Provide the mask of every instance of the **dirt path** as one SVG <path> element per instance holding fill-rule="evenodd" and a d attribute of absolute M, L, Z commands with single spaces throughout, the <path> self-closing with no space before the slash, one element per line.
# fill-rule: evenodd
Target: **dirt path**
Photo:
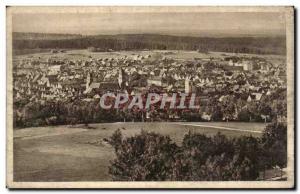
<path fill-rule="evenodd" d="M 257 133 L 261 134 L 263 133 L 262 131 L 250 130 L 243 129 L 233 128 L 225 127 L 217 126 L 209 125 L 193 124 L 176 123 L 175 123 L 173 124 L 188 126 L 202 127 L 211 128 L 220 129 L 232 131 L 246 132 L 253 133 Z"/>

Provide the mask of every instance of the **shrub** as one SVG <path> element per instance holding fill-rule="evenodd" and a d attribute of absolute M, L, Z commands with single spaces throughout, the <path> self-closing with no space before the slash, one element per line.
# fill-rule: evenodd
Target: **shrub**
<path fill-rule="evenodd" d="M 241 121 L 245 122 L 249 122 L 251 118 L 251 113 L 246 109 L 241 110 L 238 114 L 238 120 Z"/>
<path fill-rule="evenodd" d="M 257 167 L 257 158 L 251 157 L 252 152 L 249 152 L 249 149 L 252 149 L 252 146 L 248 146 L 247 139 L 254 144 L 253 147 L 258 147 L 258 142 L 255 138 L 249 137 L 243 137 L 237 140 L 235 139 L 229 139 L 219 133 L 211 138 L 201 134 L 194 134 L 190 132 L 184 137 L 182 148 L 182 153 L 177 162 L 173 166 L 172 180 L 189 181 L 198 181 L 243 180 L 256 180 L 259 175 Z M 243 147 L 242 145 L 247 145 Z"/>
<path fill-rule="evenodd" d="M 47 123 L 43 120 L 41 119 L 37 119 L 33 121 L 31 125 L 34 127 L 42 126 L 46 124 Z"/>
<path fill-rule="evenodd" d="M 109 143 L 114 147 L 116 152 L 118 152 L 118 151 L 120 148 L 122 144 L 122 134 L 120 129 L 119 129 L 115 131 L 111 137 Z"/>
<path fill-rule="evenodd" d="M 262 138 L 262 142 L 263 152 L 265 159 L 266 163 L 264 164 L 268 167 L 275 167 L 276 165 L 282 168 L 286 167 L 287 163 L 287 128 L 286 124 L 274 122 L 267 126 L 264 132 Z"/>
<path fill-rule="evenodd" d="M 119 131 L 112 136 L 111 141 L 115 148 L 116 152 L 116 159 L 112 163 L 109 169 L 109 173 L 113 176 L 113 180 L 124 181 L 158 181 L 167 180 L 169 175 L 171 171 L 171 165 L 174 161 L 174 156 L 178 152 L 178 148 L 171 140 L 168 136 L 163 136 L 158 134 L 142 131 L 141 134 L 119 141 Z"/>
<path fill-rule="evenodd" d="M 256 180 L 259 174 L 258 159 L 254 152 L 259 149 L 259 142 L 256 138 L 250 137 L 245 137 L 238 139 L 230 139 L 219 133 L 212 137 L 190 132 L 185 135 L 181 147 L 173 143 L 169 137 L 143 131 L 138 135 L 123 139 L 120 130 L 117 130 L 110 139 L 111 144 L 115 147 L 116 159 L 111 164 L 109 171 L 114 180 L 123 181 L 164 181 L 168 180 L 177 181 L 208 181 L 231 180 Z"/>

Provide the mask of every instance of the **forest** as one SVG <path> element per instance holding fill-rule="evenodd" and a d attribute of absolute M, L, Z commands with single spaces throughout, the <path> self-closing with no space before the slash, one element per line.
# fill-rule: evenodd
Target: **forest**
<path fill-rule="evenodd" d="M 196 50 L 200 52 L 218 51 L 221 52 L 244 53 L 263 54 L 279 54 L 284 55 L 286 50 L 285 37 L 216 37 L 199 37 L 177 36 L 150 34 L 133 34 L 111 35 L 95 35 L 91 36 L 73 35 L 69 36 L 65 34 L 60 35 L 58 34 L 52 35 L 54 34 L 16 33 L 13 33 L 13 50 L 34 49 L 87 49 L 90 47 L 94 47 L 99 51 L 110 51 L 133 50 L 151 50 L 155 49 L 162 50 Z"/>

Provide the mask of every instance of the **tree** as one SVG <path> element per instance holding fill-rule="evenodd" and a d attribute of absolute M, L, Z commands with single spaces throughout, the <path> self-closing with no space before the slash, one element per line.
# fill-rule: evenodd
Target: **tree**
<path fill-rule="evenodd" d="M 167 136 L 163 136 L 158 134 L 142 131 L 142 133 L 133 137 L 128 138 L 122 141 L 121 145 L 115 144 L 114 145 L 116 152 L 116 158 L 111 164 L 109 171 L 113 178 L 113 180 L 126 181 L 158 181 L 167 180 L 168 176 L 171 172 L 171 165 L 174 161 L 174 156 L 178 150 L 176 144 L 172 143 L 170 138 Z"/>
<path fill-rule="evenodd" d="M 265 165 L 268 167 L 272 167 L 279 166 L 281 169 L 287 166 L 287 125 L 283 123 L 273 122 L 267 126 L 264 132 L 262 137 L 262 141 L 263 153 L 267 160 L 265 161 L 267 161 Z"/>
<path fill-rule="evenodd" d="M 216 98 L 212 97 L 210 97 L 208 102 L 207 107 L 205 111 L 209 114 L 211 114 L 211 117 L 212 121 L 221 121 L 223 117 L 222 107 L 221 106 L 217 100 Z"/>
<path fill-rule="evenodd" d="M 222 110 L 224 118 L 228 123 L 228 120 L 232 120 L 234 119 L 235 109 L 236 111 L 235 106 L 234 102 L 235 102 L 234 96 L 225 96 L 222 101 Z"/>
<path fill-rule="evenodd" d="M 246 177 L 248 180 L 257 178 L 259 175 L 259 171 L 264 169 L 260 162 L 261 161 L 262 151 L 260 144 L 260 140 L 261 139 L 250 136 L 243 136 L 234 140 L 234 149 L 235 149 L 234 153 L 238 156 L 236 164 L 243 166 L 246 162 L 249 166 L 251 163 L 252 167 L 251 171 L 247 172 L 247 175 L 241 177 Z"/>
<path fill-rule="evenodd" d="M 285 98 L 285 100 L 281 100 L 275 99 L 277 100 L 274 100 L 271 106 L 273 111 L 273 115 L 274 114 L 277 121 L 279 120 L 279 117 L 287 117 L 287 103 Z"/>
<path fill-rule="evenodd" d="M 260 103 L 258 107 L 258 110 L 260 114 L 264 116 L 264 120 L 266 124 L 267 119 L 267 115 L 270 115 L 272 110 L 271 111 L 271 107 L 266 103 Z"/>
<path fill-rule="evenodd" d="M 111 164 L 109 171 L 114 180 L 123 181 L 164 181 L 168 180 L 173 181 L 209 181 L 242 180 L 257 180 L 259 173 L 259 156 L 260 152 L 254 153 L 259 150 L 259 142 L 256 138 L 250 137 L 244 137 L 236 139 L 230 139 L 219 133 L 212 137 L 190 132 L 185 135 L 181 147 L 171 142 L 170 137 L 143 131 L 138 135 L 124 139 L 123 140 L 120 130 L 117 130 L 110 139 L 110 143 L 115 147 L 116 158 Z"/>
<path fill-rule="evenodd" d="M 238 119 L 239 121 L 248 122 L 251 120 L 251 114 L 249 110 L 247 109 L 242 109 L 238 114 Z"/>
<path fill-rule="evenodd" d="M 122 146 L 122 134 L 120 129 L 117 129 L 110 138 L 109 143 L 114 147 L 116 152 L 118 152 L 118 149 L 119 151 L 121 144 Z"/>
<path fill-rule="evenodd" d="M 260 116 L 258 113 L 258 103 L 254 101 L 252 101 L 248 103 L 247 108 L 250 114 L 250 122 L 253 120 L 257 121 L 256 120 L 261 117 Z"/>

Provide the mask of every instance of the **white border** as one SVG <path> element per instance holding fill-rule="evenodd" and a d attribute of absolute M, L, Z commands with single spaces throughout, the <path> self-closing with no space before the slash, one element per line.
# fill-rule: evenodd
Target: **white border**
<path fill-rule="evenodd" d="M 257 0 L 243 1 L 227 1 L 222 2 L 214 0 L 203 0 L 198 2 L 190 0 L 180 1 L 175 0 L 170 2 L 162 0 L 148 1 L 143 2 L 130 0 L 124 1 L 117 0 L 113 1 L 101 2 L 101 3 L 90 0 L 76 1 L 64 0 L 66 1 L 55 0 L 49 1 L 42 5 L 150 5 L 148 4 L 155 5 L 221 5 L 240 5 L 243 3 L 242 5 L 295 5 L 296 7 L 300 7 L 299 1 L 297 0 L 290 1 L 286 0 L 282 1 Z M 3 94 L 1 97 L 1 107 L 2 105 L 1 117 L 2 135 L 3 139 L 2 144 L 3 149 L 5 146 L 5 127 L 6 117 L 5 109 L 6 105 L 5 101 L 6 95 L 6 78 L 5 74 L 6 71 L 5 66 L 6 62 L 5 60 L 6 56 L 5 49 L 6 42 L 5 31 L 4 27 L 0 32 L 2 43 L 0 47 L 0 50 L 2 54 L 1 61 L 2 63 L 0 71 L 3 74 L 0 77 L 0 83 L 3 90 Z M 5 5 L 41 5 L 42 2 L 35 0 L 26 1 L 26 3 L 21 0 L 17 0 L 15 1 L 0 1 L 1 8 L 0 13 L 0 22 L 2 22 L 2 27 L 6 26 L 5 25 Z M 2 153 L 1 162 L 3 168 L 5 165 L 5 151 L 1 148 L 1 155 Z M 1 175 L 1 179 L 3 184 L 5 183 L 5 171 L 3 170 Z M 4 186 L 0 188 L 5 188 L 5 184 Z M 297 56 L 298 53 L 294 54 Z"/>

